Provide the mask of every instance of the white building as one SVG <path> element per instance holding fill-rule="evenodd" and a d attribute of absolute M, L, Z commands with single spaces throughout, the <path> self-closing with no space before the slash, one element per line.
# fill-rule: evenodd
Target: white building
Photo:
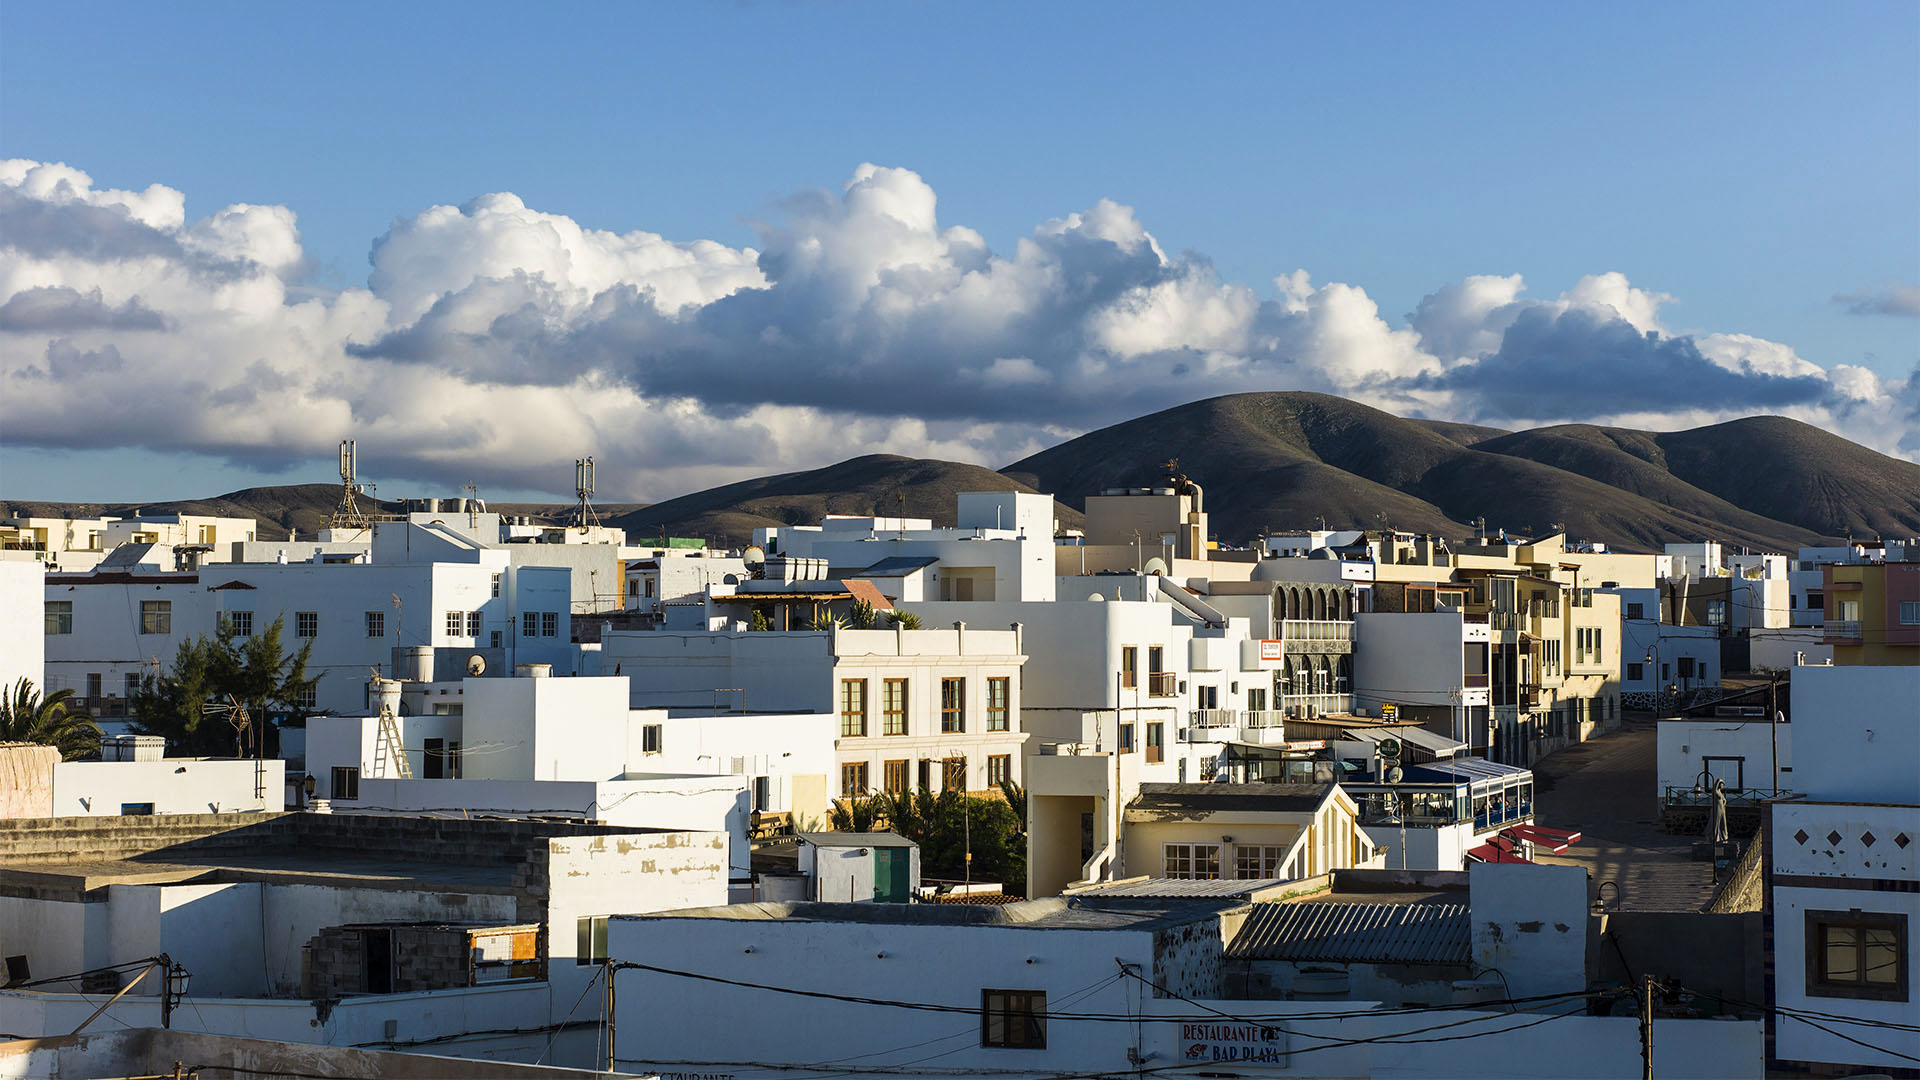
<path fill-rule="evenodd" d="M 1453 741 L 1467 745 L 1475 752 L 1485 753 L 1493 741 L 1490 680 L 1492 633 L 1489 622 L 1469 620 L 1461 610 L 1422 612 L 1364 612 L 1355 616 L 1355 631 L 1361 642 L 1355 650 L 1353 694 L 1357 708 L 1378 716 L 1390 704 L 1401 719 L 1416 719 L 1430 730 L 1446 730 Z"/>
<path fill-rule="evenodd" d="M 1767 884 L 1774 962 L 1769 968 L 1774 1058 L 1797 1067 L 1856 1070 L 1903 1070 L 1920 1057 L 1920 1031 L 1914 1031 L 1916 969 L 1920 969 L 1920 766 L 1920 725 L 1914 724 L 1914 703 L 1920 700 L 1920 669 L 1908 667 L 1800 667 L 1791 673 L 1796 743 L 1793 787 L 1804 797 L 1773 804 L 1768 840 Z"/>
<path fill-rule="evenodd" d="M 73 519 L 50 517 L 21 516 L 0 519 L 0 552 L 8 553 L 5 557 L 20 556 L 42 563 L 48 572 L 83 572 L 104 559 L 109 547 L 104 538 L 110 524 L 117 519 L 106 517 Z"/>
<path fill-rule="evenodd" d="M 772 555 L 825 560 L 836 575 L 867 577 L 863 571 L 894 559 L 932 559 L 925 572 L 882 587 L 882 593 L 895 600 L 996 601 L 1047 601 L 1053 599 L 1055 569 L 1053 499 L 1046 495 L 1009 491 L 960 493 L 957 497 L 957 527 L 935 529 L 924 519 L 828 516 L 821 525 L 757 529 L 754 541 Z"/>
<path fill-rule="evenodd" d="M 320 677 L 312 701 L 288 703 L 303 711 L 363 712 L 368 673 L 400 671 L 431 682 L 434 653 L 464 670 L 476 654 L 487 670 L 498 674 L 524 663 L 547 663 L 564 672 L 573 670 L 568 569 L 514 565 L 508 554 L 438 526 L 395 525 L 379 527 L 370 561 L 202 565 L 196 572 L 174 571 L 171 549 L 156 545 L 124 545 L 91 573 L 50 575 L 45 579 L 47 684 L 70 688 L 101 715 L 124 715 L 126 698 L 143 677 L 165 671 L 184 641 L 229 627 L 240 637 L 260 633 L 279 618 L 288 651 L 314 644 L 308 671 Z"/>
<path fill-rule="evenodd" d="M 28 679 L 44 693 L 49 692 L 45 660 L 47 635 L 56 627 L 44 605 L 46 572 L 42 563 L 23 559 L 0 558 L 0 689 L 10 694 L 21 678 Z"/>
<path fill-rule="evenodd" d="M 278 812 L 285 808 L 285 762 L 277 759 L 166 757 L 163 739 L 154 736 L 110 735 L 101 740 L 102 760 L 49 761 L 45 785 L 49 791 L 47 805 L 30 816 L 87 817 Z M 11 781 L 38 788 L 42 781 L 15 775 Z"/>
<path fill-rule="evenodd" d="M 750 836 L 770 819 L 824 818 L 829 775 L 833 770 L 833 719 L 826 714 L 672 717 L 664 709 L 630 710 L 627 677 L 617 677 L 466 679 L 456 694 L 429 698 L 452 703 L 444 712 L 395 716 L 399 751 L 382 735 L 378 717 L 315 717 L 309 720 L 305 762 L 318 799 L 328 800 L 332 813 L 572 818 L 623 826 L 725 832 L 736 885 L 748 884 Z"/>
<path fill-rule="evenodd" d="M 994 789 L 1002 779 L 1020 783 L 1022 747 L 1028 736 L 1021 724 L 1021 630 L 957 626 L 953 629 L 782 631 L 613 631 L 603 638 L 602 671 L 619 670 L 631 678 L 634 706 L 694 710 L 726 705 L 747 712 L 831 713 L 839 717 L 835 797 L 881 791 L 958 788 L 973 791 Z"/>

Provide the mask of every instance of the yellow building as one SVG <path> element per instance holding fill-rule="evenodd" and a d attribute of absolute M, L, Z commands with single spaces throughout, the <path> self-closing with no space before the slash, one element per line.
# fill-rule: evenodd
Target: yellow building
<path fill-rule="evenodd" d="M 1823 567 L 1824 641 L 1833 647 L 1835 665 L 1920 666 L 1920 563 L 1897 562 L 1873 564 L 1830 564 Z"/>

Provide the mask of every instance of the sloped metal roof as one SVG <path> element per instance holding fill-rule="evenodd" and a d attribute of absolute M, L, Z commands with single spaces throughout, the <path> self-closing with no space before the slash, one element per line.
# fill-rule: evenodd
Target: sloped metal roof
<path fill-rule="evenodd" d="M 1265 890 L 1286 884 L 1289 879 L 1279 878 L 1249 879 L 1184 879 L 1150 878 L 1144 880 L 1097 886 L 1077 891 L 1070 895 L 1083 896 L 1137 898 L 1196 898 L 1219 899 L 1244 898 Z"/>
<path fill-rule="evenodd" d="M 1326 902 L 1257 903 L 1226 951 L 1228 959 L 1292 961 L 1467 965 L 1472 957 L 1468 906 L 1454 903 L 1383 904 Z"/>
<path fill-rule="evenodd" d="M 937 564 L 939 558 L 931 556 L 893 556 L 872 564 L 857 572 L 858 576 L 867 578 L 878 577 L 898 577 Z"/>

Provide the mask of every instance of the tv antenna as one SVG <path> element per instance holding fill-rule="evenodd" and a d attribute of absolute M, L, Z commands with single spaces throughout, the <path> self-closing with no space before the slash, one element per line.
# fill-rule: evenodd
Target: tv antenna
<path fill-rule="evenodd" d="M 595 490 L 595 466 L 593 456 L 576 459 L 575 468 L 576 480 L 575 484 L 576 494 L 579 501 L 575 511 L 575 523 L 578 527 L 585 528 L 599 525 L 598 515 L 591 502 L 591 497 Z"/>
<path fill-rule="evenodd" d="M 357 482 L 357 463 L 356 440 L 347 439 L 340 442 L 339 453 L 339 475 L 342 483 L 340 499 L 329 520 L 329 529 L 355 528 L 362 529 L 370 528 L 370 521 L 359 505 L 357 497 L 362 488 Z"/>

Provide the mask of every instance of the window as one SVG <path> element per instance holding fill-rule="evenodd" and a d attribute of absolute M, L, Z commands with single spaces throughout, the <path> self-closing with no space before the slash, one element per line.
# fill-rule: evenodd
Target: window
<path fill-rule="evenodd" d="M 129 672 L 124 675 L 124 696 L 129 699 L 133 698 L 140 689 L 142 678 L 138 672 Z"/>
<path fill-rule="evenodd" d="M 367 611 L 365 615 L 365 633 L 367 638 L 384 638 L 384 611 Z"/>
<path fill-rule="evenodd" d="M 469 611 L 466 617 L 466 637 L 477 639 L 481 637 L 483 632 L 483 613 L 479 611 Z"/>
<path fill-rule="evenodd" d="M 1134 732 L 1134 726 L 1129 723 L 1124 723 L 1119 726 L 1118 738 L 1120 753 L 1132 753 L 1135 747 Z"/>
<path fill-rule="evenodd" d="M 1811 996 L 1856 998 L 1897 1001 L 1908 1001 L 1907 939 L 1907 915 L 1899 913 L 1864 913 L 1857 911 L 1806 911 L 1807 994 Z"/>
<path fill-rule="evenodd" d="M 1728 621 L 1727 602 L 1722 600 L 1709 600 L 1706 609 L 1707 614 L 1706 621 L 1708 625 L 1719 626 L 1725 626 Z"/>
<path fill-rule="evenodd" d="M 1679 657 L 1677 663 L 1679 676 L 1684 679 L 1695 677 L 1695 657 Z"/>
<path fill-rule="evenodd" d="M 909 763 L 907 759 L 885 761 L 883 765 L 883 790 L 889 794 L 903 794 L 908 791 L 909 779 Z"/>
<path fill-rule="evenodd" d="M 239 637 L 251 637 L 253 633 L 253 613 L 249 611 L 232 611 L 225 614 L 226 622 L 232 636 Z"/>
<path fill-rule="evenodd" d="M 171 602 L 163 600 L 141 601 L 141 624 L 140 633 L 144 635 L 165 635 L 171 633 Z"/>
<path fill-rule="evenodd" d="M 642 731 L 643 753 L 660 753 L 663 749 L 663 738 L 662 725 L 658 724 L 643 725 Z"/>
<path fill-rule="evenodd" d="M 864 737 L 867 733 L 867 679 L 843 679 L 841 683 L 841 695 L 840 706 L 841 720 L 840 737 Z"/>
<path fill-rule="evenodd" d="M 1235 847 L 1235 859 L 1236 877 L 1242 880 L 1252 880 L 1279 877 L 1283 876 L 1281 866 L 1287 850 L 1281 846 L 1239 845 Z"/>
<path fill-rule="evenodd" d="M 143 803 L 121 803 L 120 814 L 123 816 L 152 816 L 155 812 L 155 804 L 151 802 Z"/>
<path fill-rule="evenodd" d="M 630 598 L 637 598 L 639 594 L 638 587 L 639 584 L 637 579 L 629 579 L 627 582 L 627 591 L 626 595 Z"/>
<path fill-rule="evenodd" d="M 902 736 L 908 734 L 907 707 L 907 697 L 908 685 L 906 679 L 886 679 L 883 685 L 883 735 Z"/>
<path fill-rule="evenodd" d="M 1626 664 L 1626 680 L 1629 682 L 1639 682 L 1643 680 L 1644 676 L 1644 664 L 1636 662 Z"/>
<path fill-rule="evenodd" d="M 604 962 L 608 959 L 607 944 L 608 915 L 581 917 L 577 919 L 576 965 L 581 966 Z"/>
<path fill-rule="evenodd" d="M 1166 844 L 1164 848 L 1164 876 L 1171 879 L 1196 880 L 1215 880 L 1221 877 L 1220 844 Z"/>
<path fill-rule="evenodd" d="M 1626 604 L 1626 618 L 1637 620 L 1644 618 L 1644 604 L 1637 602 Z"/>
<path fill-rule="evenodd" d="M 965 718 L 965 680 L 961 678 L 944 678 L 941 684 L 941 733 L 960 733 L 966 731 Z"/>
<path fill-rule="evenodd" d="M 542 612 L 541 617 L 541 637 L 558 637 L 558 612 Z"/>
<path fill-rule="evenodd" d="M 766 813 L 772 805 L 772 777 L 762 775 L 754 777 L 753 786 L 752 805 L 754 813 Z"/>
<path fill-rule="evenodd" d="M 1010 679 L 1006 677 L 992 677 L 987 680 L 986 727 L 989 732 L 1002 732 L 1010 730 L 1009 713 Z"/>
<path fill-rule="evenodd" d="M 1121 688 L 1130 689 L 1136 687 L 1137 683 L 1138 650 L 1136 646 L 1124 646 L 1121 651 Z"/>
<path fill-rule="evenodd" d="M 1011 755 L 990 755 L 987 759 L 987 781 L 990 786 L 997 787 L 1002 784 L 1011 781 Z"/>
<path fill-rule="evenodd" d="M 942 760 L 942 790 L 965 791 L 967 786 L 967 761 L 965 757 L 950 757 Z"/>
<path fill-rule="evenodd" d="M 347 801 L 358 800 L 358 791 L 359 769 L 355 767 L 346 767 L 336 766 L 331 769 L 330 798 L 334 800 Z"/>
<path fill-rule="evenodd" d="M 655 595 L 656 581 L 650 577 L 645 580 L 645 598 L 653 598 Z"/>
<path fill-rule="evenodd" d="M 1899 609 L 1899 619 L 1900 625 L 1907 626 L 1920 625 L 1920 602 L 1908 601 L 1901 601 Z"/>
<path fill-rule="evenodd" d="M 317 707 L 317 678 L 314 684 L 303 688 L 297 692 L 293 703 L 296 708 L 312 710 Z"/>
<path fill-rule="evenodd" d="M 496 648 L 502 647 L 502 641 L 503 631 L 497 629 L 490 631 L 490 641 L 491 647 Z"/>
<path fill-rule="evenodd" d="M 1046 1045 L 1046 991 L 986 989 L 982 991 L 982 1015 L 981 1046 L 1026 1049 L 1044 1049 Z"/>
<path fill-rule="evenodd" d="M 87 698 L 95 700 L 99 699 L 103 696 L 102 683 L 102 677 L 100 673 L 88 673 L 86 677 Z"/>
<path fill-rule="evenodd" d="M 1824 593 L 1820 592 L 1809 592 L 1807 595 L 1806 608 L 1811 611 L 1824 611 Z"/>
<path fill-rule="evenodd" d="M 868 764 L 864 762 L 843 764 L 841 768 L 841 787 L 843 797 L 853 797 L 864 795 L 869 789 Z"/>
<path fill-rule="evenodd" d="M 450 637 L 459 637 L 464 635 L 466 623 L 466 613 L 459 611 L 446 611 L 445 618 L 446 635 Z"/>
<path fill-rule="evenodd" d="M 44 633 L 48 635 L 70 635 L 73 631 L 72 601 L 47 601 L 45 605 L 44 620 Z"/>
<path fill-rule="evenodd" d="M 1148 646 L 1148 671 L 1150 675 L 1156 675 L 1164 673 L 1164 647 L 1158 645 Z"/>
<path fill-rule="evenodd" d="M 318 622 L 317 612 L 296 612 L 296 636 L 302 638 L 312 638 L 317 636 Z"/>
<path fill-rule="evenodd" d="M 423 778 L 447 778 L 445 766 L 448 761 L 447 740 L 440 738 L 429 738 L 424 741 L 423 764 Z"/>
<path fill-rule="evenodd" d="M 535 612 L 524 612 L 522 618 L 522 637 L 529 638 L 538 636 L 539 622 L 539 614 Z"/>
<path fill-rule="evenodd" d="M 502 574 L 494 572 L 491 576 L 491 597 L 498 598 L 501 596 Z"/>
<path fill-rule="evenodd" d="M 1164 723 L 1154 722 L 1146 724 L 1146 754 L 1145 759 L 1147 763 L 1160 763 L 1164 758 Z"/>

